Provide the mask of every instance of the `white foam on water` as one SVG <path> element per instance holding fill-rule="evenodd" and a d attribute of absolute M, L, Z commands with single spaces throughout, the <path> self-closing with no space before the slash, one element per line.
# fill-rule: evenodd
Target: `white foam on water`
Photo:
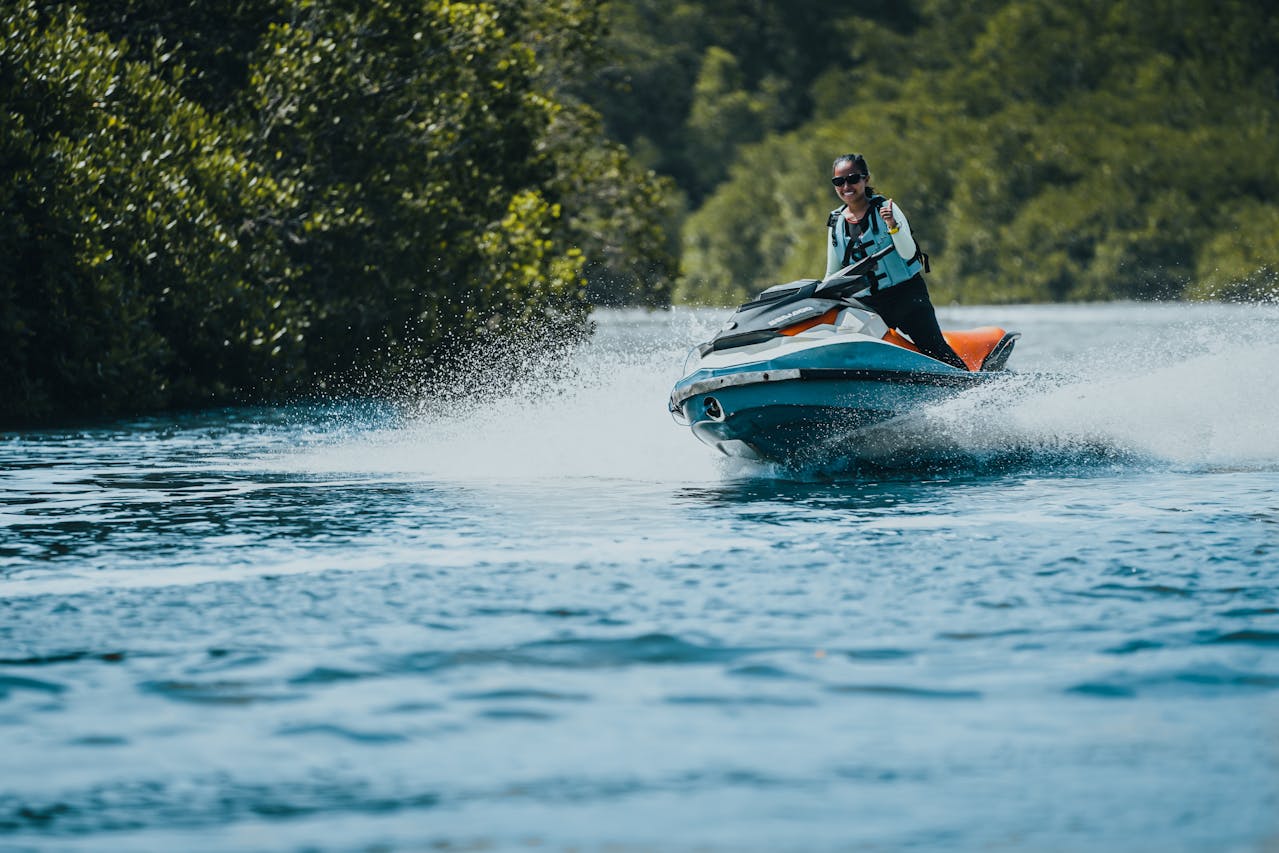
<path fill-rule="evenodd" d="M 879 438 L 886 450 L 901 449 L 904 439 L 930 441 L 961 453 L 992 454 L 1003 452 L 1067 452 L 1081 450 L 1160 461 L 1180 466 L 1266 470 L 1279 467 L 1279 370 L 1279 345 L 1254 346 L 1231 339 L 1218 339 L 1196 354 L 1180 353 L 1171 362 L 1152 366 L 1148 347 L 1126 353 L 1110 348 L 1101 363 L 1080 363 L 1074 375 L 1013 375 L 1008 381 L 969 392 L 928 410 L 908 434 Z"/>
<path fill-rule="evenodd" d="M 718 455 L 692 438 L 687 429 L 674 422 L 666 406 L 671 387 L 679 377 L 686 351 L 671 339 L 672 325 L 670 315 L 658 315 L 662 334 L 637 335 L 626 349 L 591 340 L 568 355 L 559 369 L 540 369 L 511 389 L 490 391 L 482 375 L 476 377 L 463 398 L 444 400 L 425 395 L 409 404 L 404 424 L 294 455 L 290 465 L 314 472 L 392 473 L 458 481 L 524 481 L 554 478 L 591 478 L 651 482 L 686 482 L 718 479 L 723 466 Z M 702 340 L 708 333 L 700 322 L 688 321 L 687 340 Z"/>
<path fill-rule="evenodd" d="M 1050 358 L 1022 358 L 1033 366 L 1022 373 L 1015 352 L 1008 380 L 972 390 L 897 422 L 858 435 L 856 457 L 889 464 L 917 451 L 976 458 L 1008 454 L 1073 454 L 1134 457 L 1187 466 L 1273 468 L 1279 461 L 1279 345 L 1251 343 L 1268 339 L 1279 318 L 1273 310 L 1244 313 L 1239 306 L 1218 306 L 1215 314 L 1184 306 L 1022 307 L 1023 341 L 1050 351 Z M 291 455 L 287 467 L 317 472 L 363 472 L 471 482 L 591 478 L 675 484 L 794 474 L 716 454 L 672 421 L 665 407 L 669 391 L 681 373 L 688 344 L 708 338 L 725 313 L 677 311 L 668 313 L 615 312 L 595 338 L 572 353 L 567 370 L 547 371 L 503 392 L 489 392 L 479 379 L 462 401 L 444 404 L 426 394 L 414 403 L 404 424 Z M 1260 325 L 1241 333 L 1241 317 Z"/>
<path fill-rule="evenodd" d="M 1031 404 L 1024 403 L 1014 410 L 1017 425 L 1053 435 L 1097 435 L 1120 446 L 1179 464 L 1231 465 L 1244 467 L 1271 466 L 1279 463 L 1279 377 L 1273 366 L 1279 363 L 1279 345 L 1256 348 L 1223 349 L 1142 374 L 1063 389 Z"/>

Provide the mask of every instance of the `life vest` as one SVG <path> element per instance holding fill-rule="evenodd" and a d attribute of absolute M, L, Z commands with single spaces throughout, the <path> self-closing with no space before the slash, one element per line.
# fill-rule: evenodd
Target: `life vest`
<path fill-rule="evenodd" d="M 841 267 L 862 259 L 871 254 L 893 245 L 892 237 L 880 213 L 880 207 L 887 199 L 879 194 L 871 197 L 867 218 L 855 225 L 842 216 L 847 206 L 842 206 L 830 213 L 827 224 L 830 234 L 831 246 L 842 254 Z M 917 238 L 915 257 L 905 259 L 895 251 L 878 261 L 877 268 L 863 277 L 868 279 L 869 293 L 874 294 L 880 290 L 906 281 L 927 270 L 927 256 L 919 250 Z M 854 235 L 854 229 L 866 228 Z"/>

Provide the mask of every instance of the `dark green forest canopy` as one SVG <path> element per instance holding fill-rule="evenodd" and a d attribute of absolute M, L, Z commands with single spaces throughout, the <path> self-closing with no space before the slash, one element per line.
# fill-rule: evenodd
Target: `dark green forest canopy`
<path fill-rule="evenodd" d="M 523 335 L 570 342 L 587 331 L 588 297 L 665 304 L 676 263 L 661 223 L 670 218 L 668 183 L 632 163 L 623 147 L 606 139 L 594 111 L 557 91 L 588 61 L 601 24 L 595 6 L 517 0 L 464 4 L 425 0 L 286 0 L 252 3 L 223 0 L 183 4 L 137 0 L 76 6 L 29 0 L 0 1 L 0 156 L 5 175 L 0 202 L 0 422 L 15 423 L 307 394 L 354 387 L 366 392 L 405 375 L 417 376 L 466 340 L 500 341 Z"/>
<path fill-rule="evenodd" d="M 826 4 L 635 0 L 615 5 L 612 42 L 618 62 L 599 77 L 608 127 L 642 159 L 676 176 L 690 199 L 676 299 L 726 305 L 776 281 L 822 275 L 825 215 L 839 203 L 827 185 L 832 157 L 851 150 L 866 154 L 878 189 L 901 203 L 934 262 L 933 288 L 944 299 L 967 301 L 1269 296 L 1279 267 L 1279 135 L 1279 18 L 1269 0 L 1119 0 L 924 0 L 834 8 Z"/>

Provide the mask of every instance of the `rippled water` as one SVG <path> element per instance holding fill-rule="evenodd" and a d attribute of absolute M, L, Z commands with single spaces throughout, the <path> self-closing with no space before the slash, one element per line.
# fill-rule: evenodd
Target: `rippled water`
<path fill-rule="evenodd" d="M 0 850 L 471 850 L 680 851 L 869 850 L 1272 850 L 1279 844 L 1279 530 L 1279 311 L 1265 307 L 1118 306 L 951 309 L 942 318 L 950 326 L 996 322 L 1022 332 L 1013 382 L 922 412 L 908 437 L 941 452 L 923 469 L 881 467 L 900 455 L 902 435 L 878 435 L 864 465 L 845 472 L 782 472 L 717 459 L 663 410 L 686 349 L 722 318 L 718 313 L 608 313 L 570 371 L 462 404 L 228 411 L 2 436 L 0 473 Z"/>

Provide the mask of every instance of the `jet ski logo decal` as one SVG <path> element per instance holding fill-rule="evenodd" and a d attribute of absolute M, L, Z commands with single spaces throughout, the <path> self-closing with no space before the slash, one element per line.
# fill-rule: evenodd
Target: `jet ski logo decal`
<path fill-rule="evenodd" d="M 775 328 L 779 328 L 786 325 L 797 319 L 821 310 L 813 306 L 805 306 L 786 313 L 775 319 L 771 325 Z"/>

